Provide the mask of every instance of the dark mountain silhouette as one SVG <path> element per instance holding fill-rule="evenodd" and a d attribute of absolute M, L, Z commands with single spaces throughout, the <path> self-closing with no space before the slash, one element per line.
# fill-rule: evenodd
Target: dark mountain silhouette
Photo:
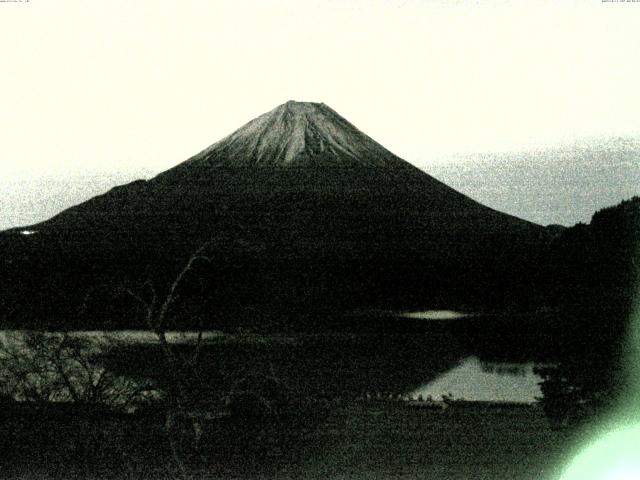
<path fill-rule="evenodd" d="M 454 190 L 389 152 L 324 104 L 288 102 L 254 120 L 188 160 L 150 180 L 131 182 L 66 210 L 45 222 L 0 233 L 2 268 L 0 279 L 8 322 L 15 324 L 96 327 L 135 325 L 140 322 L 118 286 L 126 285 L 150 296 L 148 282 L 160 293 L 171 281 L 192 252 L 206 242 L 210 262 L 200 262 L 181 290 L 182 303 L 173 312 L 178 326 L 204 321 L 208 325 L 280 322 L 301 322 L 303 317 L 366 308 L 468 307 L 487 308 L 515 304 L 524 307 L 534 297 L 522 272 L 536 260 L 551 233 L 542 227 L 483 206 Z"/>

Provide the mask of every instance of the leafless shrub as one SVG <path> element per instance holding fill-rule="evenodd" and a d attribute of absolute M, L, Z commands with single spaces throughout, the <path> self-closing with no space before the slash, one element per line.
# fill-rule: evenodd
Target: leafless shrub
<path fill-rule="evenodd" d="M 168 330 L 167 325 L 172 308 L 179 298 L 180 287 L 197 262 L 207 262 L 211 260 L 203 254 L 209 243 L 208 241 L 195 251 L 189 258 L 183 267 L 174 278 L 165 295 L 159 295 L 153 282 L 149 280 L 138 289 L 124 288 L 124 291 L 142 307 L 146 324 L 149 330 L 155 333 L 159 342 L 171 380 L 168 392 L 165 428 L 170 444 L 174 461 L 180 472 L 182 478 L 193 478 L 185 461 L 188 457 L 201 458 L 200 441 L 203 432 L 204 416 L 197 413 L 197 406 L 202 399 L 194 397 L 190 384 L 196 384 L 201 382 L 198 368 L 203 340 L 203 329 L 199 329 L 193 349 L 186 355 L 179 354 L 167 338 Z"/>
<path fill-rule="evenodd" d="M 77 337 L 67 333 L 57 333 L 10 331 L 4 332 L 0 340 L 0 391 L 4 396 L 12 397 L 16 400 L 43 404 L 47 402 L 71 402 L 90 405 L 98 405 L 127 411 L 143 403 L 159 397 L 160 393 L 151 382 L 132 379 L 114 374 L 96 362 L 95 355 L 100 347 L 86 338 Z"/>

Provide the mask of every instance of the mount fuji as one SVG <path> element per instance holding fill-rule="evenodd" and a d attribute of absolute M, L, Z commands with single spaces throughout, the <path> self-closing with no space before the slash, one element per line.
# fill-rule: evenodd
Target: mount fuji
<path fill-rule="evenodd" d="M 5 315 L 12 324 L 102 328 L 137 326 L 139 321 L 124 298 L 114 298 L 115 285 L 153 285 L 156 290 L 166 289 L 191 253 L 206 243 L 208 260 L 192 272 L 182 291 L 183 305 L 174 309 L 176 327 L 191 325 L 195 318 L 209 326 L 279 321 L 292 322 L 313 312 L 333 313 L 373 308 L 397 309 L 443 307 L 491 308 L 514 302 L 527 294 L 521 271 L 533 262 L 550 233 L 546 228 L 488 208 L 449 187 L 388 151 L 324 104 L 290 101 L 264 114 L 185 161 L 151 179 L 121 185 L 38 224 L 0 232 L 1 263 L 0 286 L 5 294 Z"/>

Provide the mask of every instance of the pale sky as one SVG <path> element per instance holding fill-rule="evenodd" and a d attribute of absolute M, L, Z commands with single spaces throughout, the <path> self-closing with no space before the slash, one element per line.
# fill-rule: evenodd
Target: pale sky
<path fill-rule="evenodd" d="M 0 199 L 0 228 L 26 223 L 25 218 L 42 216 L 47 207 L 75 188 L 96 194 L 89 186 L 65 186 L 66 178 L 102 184 L 164 170 L 191 156 L 258 115 L 290 99 L 326 103 L 373 138 L 404 159 L 428 171 L 429 165 L 446 162 L 451 154 L 513 151 L 573 141 L 584 137 L 640 135 L 640 3 L 612 3 L 599 0 L 567 1 L 492 1 L 472 2 L 411 0 L 233 1 L 195 0 L 32 0 L 21 3 L 0 3 Z"/>

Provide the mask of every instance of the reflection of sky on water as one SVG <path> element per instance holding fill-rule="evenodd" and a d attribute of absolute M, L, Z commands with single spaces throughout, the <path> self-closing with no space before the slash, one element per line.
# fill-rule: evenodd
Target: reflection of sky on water
<path fill-rule="evenodd" d="M 476 357 L 467 357 L 459 365 L 425 385 L 411 392 L 410 396 L 415 397 L 421 395 L 426 399 L 429 395 L 434 399 L 439 399 L 449 393 L 456 399 L 461 399 L 477 401 L 534 402 L 538 398 L 542 396 L 538 382 L 542 379 L 533 372 L 533 363 L 519 364 L 493 363 L 483 363 Z"/>
<path fill-rule="evenodd" d="M 103 345 L 122 346 L 128 344 L 139 344 L 143 345 L 148 344 L 158 344 L 159 340 L 156 333 L 148 330 L 120 330 L 118 331 L 75 331 L 67 333 L 69 337 L 83 340 L 95 345 L 105 344 Z M 166 331 L 166 337 L 168 342 L 178 344 L 182 343 L 187 344 L 196 344 L 198 337 L 198 332 L 192 331 L 179 332 L 177 331 Z M 26 331 L 16 330 L 0 330 L 0 342 L 12 341 L 13 342 L 22 342 Z M 224 335 L 218 331 L 203 331 L 201 341 L 210 341 L 220 339 Z M 47 336 L 62 336 L 63 332 L 43 332 Z"/>
<path fill-rule="evenodd" d="M 477 357 L 470 356 L 460 361 L 456 367 L 445 370 L 452 363 L 446 362 L 428 373 L 417 365 L 407 382 L 396 390 L 398 386 L 391 388 L 396 393 L 403 393 L 409 385 L 419 385 L 421 381 L 427 383 L 407 395 L 415 399 L 420 395 L 440 399 L 444 394 L 451 393 L 454 398 L 481 401 L 534 402 L 541 394 L 538 384 L 540 378 L 533 373 L 533 364 L 508 363 L 504 362 L 494 363 L 481 362 Z M 146 331 L 124 330 L 115 332 L 79 331 L 69 333 L 70 337 L 85 340 L 86 350 L 95 353 L 104 353 L 124 348 L 157 344 L 159 338 L 152 332 Z M 270 345 L 296 345 L 299 340 L 294 336 L 243 336 L 236 338 L 217 331 L 205 331 L 202 336 L 203 343 L 218 343 L 228 341 L 237 341 L 244 344 L 263 343 Z M 346 363 L 343 367 L 345 379 L 353 375 L 361 377 L 360 371 L 364 368 L 377 370 L 379 366 L 370 355 L 355 354 L 355 363 Z M 198 337 L 197 332 L 167 332 L 167 341 L 172 344 L 196 344 Z M 384 373 L 380 372 L 380 384 L 364 386 L 375 391 L 393 383 L 388 376 L 406 374 L 406 367 L 398 366 L 403 372 L 393 371 L 393 367 Z M 23 343 L 23 331 L 0 331 L 0 343 L 7 342 L 14 345 Z M 324 381 L 340 384 L 340 380 L 335 377 Z M 456 352 L 449 352 L 451 361 L 456 357 Z M 434 344 L 424 347 L 430 350 L 439 346 Z M 446 372 L 437 377 L 432 377 L 437 371 Z M 331 355 L 331 349 L 326 360 L 333 361 Z M 371 379 L 363 378 L 363 383 L 366 384 Z M 398 350 L 401 360 L 406 360 Z M 51 337 L 61 333 L 49 333 Z M 322 349 L 315 354 L 323 354 Z"/>
<path fill-rule="evenodd" d="M 434 320 L 451 320 L 458 319 L 470 316 L 470 314 L 449 310 L 426 310 L 428 311 L 405 312 L 400 314 L 399 316 L 405 318 L 415 319 Z"/>

